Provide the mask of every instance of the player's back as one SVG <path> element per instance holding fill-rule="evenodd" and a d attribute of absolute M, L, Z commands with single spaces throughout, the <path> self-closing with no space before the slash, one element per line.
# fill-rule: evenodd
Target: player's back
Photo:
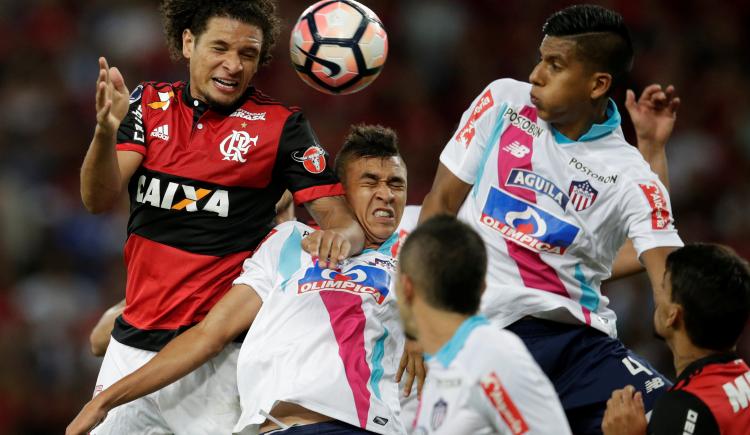
<path fill-rule="evenodd" d="M 399 321 L 392 284 L 395 280 L 395 262 L 389 253 L 395 236 L 378 250 L 368 250 L 343 262 L 340 270 L 323 269 L 299 248 L 301 240 L 311 228 L 296 222 L 288 222 L 279 226 L 245 265 L 245 272 L 238 281 L 257 289 L 264 302 L 243 344 L 238 363 L 238 382 L 243 412 L 235 430 L 240 431 L 249 425 L 259 425 L 277 401 L 290 402 L 335 419 L 379 433 L 392 434 L 405 432 L 398 417 L 399 407 L 398 389 L 394 378 L 403 347 L 403 334 Z"/>
<path fill-rule="evenodd" d="M 475 316 L 464 322 L 450 341 L 436 354 L 429 359 L 429 374 L 424 388 L 414 433 L 455 434 L 488 434 L 492 433 L 513 434 L 523 433 L 538 434 L 570 434 L 567 421 L 553 386 L 533 359 L 520 339 L 511 332 L 498 329 L 481 316 Z"/>

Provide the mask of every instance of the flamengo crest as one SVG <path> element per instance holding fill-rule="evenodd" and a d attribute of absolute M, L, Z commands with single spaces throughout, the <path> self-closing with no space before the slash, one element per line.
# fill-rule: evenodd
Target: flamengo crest
<path fill-rule="evenodd" d="M 224 156 L 223 160 L 230 160 L 244 163 L 247 161 L 244 157 L 252 146 L 257 146 L 257 141 L 259 136 L 252 137 L 245 131 L 241 131 L 233 130 L 232 133 L 223 140 L 220 145 L 220 151 Z"/>

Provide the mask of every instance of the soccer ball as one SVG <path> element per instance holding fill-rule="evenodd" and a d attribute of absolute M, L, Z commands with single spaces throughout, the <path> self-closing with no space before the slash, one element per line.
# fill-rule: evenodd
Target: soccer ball
<path fill-rule="evenodd" d="M 386 59 L 388 48 L 387 35 L 380 20 L 369 8 L 353 0 L 322 0 L 311 6 L 302 13 L 291 33 L 290 44 L 291 60 L 298 74 L 303 81 L 317 90 L 331 94 L 351 94 L 364 88 L 374 81 L 381 71 Z"/>

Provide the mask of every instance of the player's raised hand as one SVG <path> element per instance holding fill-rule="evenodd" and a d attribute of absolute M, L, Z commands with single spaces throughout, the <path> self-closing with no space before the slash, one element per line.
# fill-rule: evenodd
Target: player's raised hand
<path fill-rule="evenodd" d="M 404 372 L 408 373 L 403 393 L 405 398 L 411 394 L 415 378 L 417 382 L 417 391 L 420 396 L 426 375 L 426 370 L 424 364 L 424 355 L 422 347 L 414 340 L 406 339 L 404 349 L 396 376 L 396 382 L 400 383 Z"/>
<path fill-rule="evenodd" d="M 67 426 L 65 434 L 68 435 L 87 435 L 91 430 L 102 422 L 107 415 L 107 411 L 99 407 L 95 399 L 86 404 L 72 422 Z"/>
<path fill-rule="evenodd" d="M 659 84 L 653 84 L 646 87 L 636 102 L 633 90 L 627 90 L 625 104 L 635 128 L 640 149 L 644 146 L 663 148 L 672 132 L 680 102 L 680 98 L 676 96 L 674 85 L 670 85 L 663 89 Z"/>
<path fill-rule="evenodd" d="M 607 401 L 607 408 L 604 415 L 602 423 L 602 430 L 605 435 L 645 435 L 647 430 L 647 421 L 645 415 L 645 409 L 641 393 L 629 385 L 624 388 L 613 391 L 611 398 Z"/>
<path fill-rule="evenodd" d="M 115 134 L 121 122 L 127 114 L 129 103 L 129 93 L 121 73 L 116 67 L 109 67 L 105 57 L 99 57 L 99 73 L 96 86 L 96 112 L 97 126 L 104 134 Z"/>
<path fill-rule="evenodd" d="M 333 269 L 338 268 L 341 262 L 351 255 L 351 244 L 347 238 L 340 232 L 334 229 L 320 230 L 314 232 L 302 240 L 302 246 L 304 250 L 314 257 L 318 257 L 320 266 L 324 268 Z"/>

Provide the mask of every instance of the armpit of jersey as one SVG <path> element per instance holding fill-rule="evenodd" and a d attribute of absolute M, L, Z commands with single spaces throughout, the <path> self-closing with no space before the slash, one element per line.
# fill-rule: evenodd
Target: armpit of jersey
<path fill-rule="evenodd" d="M 652 413 L 647 433 L 654 435 L 671 434 L 711 435 L 720 433 L 719 428 L 714 416 L 704 402 L 692 394 L 684 391 L 670 391 L 659 398 Z"/>

